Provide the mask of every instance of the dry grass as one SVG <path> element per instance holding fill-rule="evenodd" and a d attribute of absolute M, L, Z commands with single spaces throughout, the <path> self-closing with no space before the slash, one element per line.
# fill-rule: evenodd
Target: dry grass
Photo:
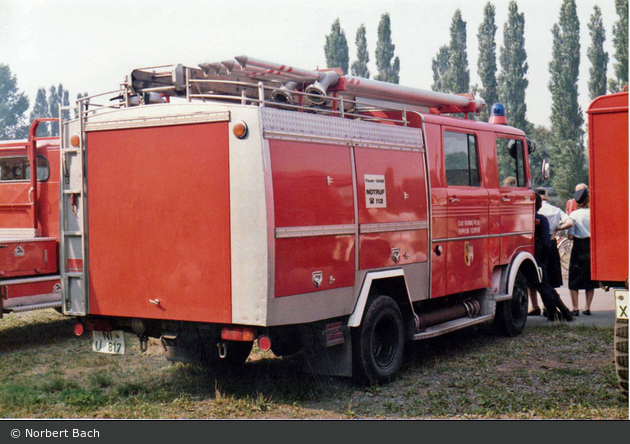
<path fill-rule="evenodd" d="M 254 352 L 244 367 L 231 373 L 220 374 L 198 366 L 168 363 L 162 356 L 159 342 L 150 340 L 148 352 L 141 354 L 135 336 L 126 335 L 127 355 L 111 356 L 92 353 L 90 336 L 75 338 L 72 333 L 73 321 L 51 310 L 9 315 L 0 321 L 0 418 L 40 417 L 89 418 L 477 418 L 567 418 L 628 419 L 628 403 L 617 391 L 613 362 L 613 329 L 559 325 L 530 328 L 520 337 L 510 339 L 496 336 L 490 325 L 415 344 L 401 376 L 385 386 L 359 387 L 347 379 L 316 376 L 303 373 L 300 358 L 279 359 L 268 353 Z"/>

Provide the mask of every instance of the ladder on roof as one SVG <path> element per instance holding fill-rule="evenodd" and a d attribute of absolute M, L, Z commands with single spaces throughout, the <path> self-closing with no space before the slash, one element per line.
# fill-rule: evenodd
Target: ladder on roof
<path fill-rule="evenodd" d="M 60 232 L 59 253 L 63 308 L 64 314 L 82 316 L 89 314 L 87 250 L 87 223 L 85 151 L 86 147 L 84 125 L 84 102 L 79 100 L 79 120 L 64 122 L 61 117 L 62 111 L 67 111 L 71 107 L 60 107 L 60 153 L 61 159 L 59 212 Z"/>

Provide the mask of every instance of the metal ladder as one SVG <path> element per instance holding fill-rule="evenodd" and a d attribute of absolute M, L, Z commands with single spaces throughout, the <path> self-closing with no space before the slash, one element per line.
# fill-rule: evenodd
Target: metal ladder
<path fill-rule="evenodd" d="M 78 121 L 63 122 L 61 116 L 63 111 L 71 110 L 71 107 L 60 107 L 60 153 L 61 159 L 59 214 L 60 228 L 59 253 L 63 308 L 64 314 L 82 316 L 89 314 L 88 281 L 87 252 L 87 205 L 86 197 L 85 160 L 84 101 L 79 101 Z M 76 148 L 70 144 L 73 133 L 79 135 L 79 144 Z"/>

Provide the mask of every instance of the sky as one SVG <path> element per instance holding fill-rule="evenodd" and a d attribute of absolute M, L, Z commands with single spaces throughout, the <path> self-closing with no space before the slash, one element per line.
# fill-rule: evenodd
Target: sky
<path fill-rule="evenodd" d="M 333 21 L 338 18 L 349 42 L 350 63 L 356 59 L 355 34 L 362 22 L 366 27 L 372 77 L 376 73 L 375 56 L 378 24 L 382 13 L 389 12 L 391 20 L 392 39 L 401 62 L 400 84 L 430 91 L 433 82 L 431 64 L 440 46 L 448 44 L 450 39 L 449 27 L 455 10 L 459 8 L 467 25 L 467 45 L 471 85 L 481 83 L 477 73 L 478 45 L 477 34 L 487 0 L 320 0 L 308 2 L 301 0 L 177 0 L 0 0 L 0 63 L 8 65 L 18 81 L 18 88 L 26 93 L 33 104 L 38 88 L 61 84 L 70 92 L 71 101 L 80 92 L 96 93 L 115 90 L 133 68 L 179 63 L 194 66 L 200 63 L 226 60 L 241 54 L 307 69 L 324 68 L 326 64 L 323 47 Z M 527 118 L 536 125 L 550 125 L 551 98 L 548 88 L 552 41 L 551 28 L 558 20 L 562 0 L 519 0 L 519 11 L 525 13 L 525 43 L 528 59 Z M 614 76 L 613 24 L 617 19 L 613 0 L 577 0 L 581 45 L 581 63 L 579 79 L 579 102 L 584 112 L 588 107 L 588 72 L 590 65 L 586 53 L 591 41 L 587 26 L 595 4 L 601 7 L 606 34 L 604 48 L 609 54 L 608 77 Z M 503 39 L 503 27 L 508 15 L 508 0 L 493 0 L 496 10 L 497 36 L 497 58 Z"/>

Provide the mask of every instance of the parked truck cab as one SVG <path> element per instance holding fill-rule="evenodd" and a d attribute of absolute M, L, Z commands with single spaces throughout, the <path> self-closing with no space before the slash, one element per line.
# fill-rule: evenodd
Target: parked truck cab
<path fill-rule="evenodd" d="M 58 119 L 35 119 L 30 128 L 29 140 L 0 141 L 0 318 L 7 313 L 49 308 L 61 309 L 61 290 L 58 266 L 59 200 L 59 137 L 37 137 L 37 127 L 43 122 Z"/>
<path fill-rule="evenodd" d="M 218 365 L 244 362 L 255 342 L 281 356 L 305 350 L 312 370 L 385 382 L 400 370 L 405 342 L 429 338 L 493 319 L 506 335 L 519 335 L 527 318 L 527 287 L 540 279 L 534 257 L 534 194 L 530 186 L 527 138 L 516 128 L 450 116 L 479 112 L 485 103 L 469 95 L 452 95 L 414 89 L 345 75 L 337 70 L 311 71 L 242 56 L 228 62 L 134 70 L 115 95 L 115 106 L 93 107 L 94 97 L 79 101 L 79 119 L 63 123 L 62 141 L 61 240 L 60 253 L 64 312 L 81 317 L 80 330 L 95 330 L 95 349 L 112 343 L 114 330 L 137 333 L 144 348 L 148 337 L 160 338 L 170 360 L 203 361 Z"/>

